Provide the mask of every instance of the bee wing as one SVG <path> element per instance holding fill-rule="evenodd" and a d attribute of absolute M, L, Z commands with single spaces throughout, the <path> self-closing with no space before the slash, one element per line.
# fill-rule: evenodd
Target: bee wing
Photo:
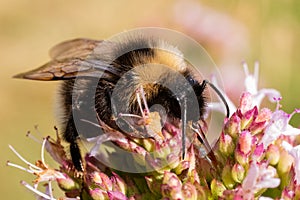
<path fill-rule="evenodd" d="M 70 40 L 62 42 L 51 48 L 49 52 L 50 56 L 53 60 L 64 60 L 68 58 L 81 58 L 83 59 L 92 54 L 97 46 L 101 44 L 102 40 L 94 40 L 82 38 L 78 38 L 76 39 Z"/>
<path fill-rule="evenodd" d="M 79 76 L 82 77 L 86 76 L 87 77 L 105 78 L 109 79 L 116 76 L 120 76 L 120 71 L 113 66 L 98 58 L 97 53 L 93 51 L 100 45 L 101 45 L 101 41 L 85 39 L 75 39 L 73 40 L 65 41 L 53 47 L 50 51 L 50 55 L 52 60 L 44 65 L 36 69 L 23 73 L 14 76 L 14 78 L 22 78 L 26 79 L 47 81 L 54 80 L 63 80 L 75 78 Z"/>

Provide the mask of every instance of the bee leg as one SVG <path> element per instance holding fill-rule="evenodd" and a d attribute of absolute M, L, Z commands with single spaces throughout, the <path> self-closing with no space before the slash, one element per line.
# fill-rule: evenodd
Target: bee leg
<path fill-rule="evenodd" d="M 75 142 L 70 143 L 70 152 L 72 160 L 73 163 L 76 169 L 77 170 L 82 172 L 83 170 L 83 166 L 81 154 L 80 150 L 78 146 L 78 144 L 75 140 Z"/>
<path fill-rule="evenodd" d="M 79 136 L 75 126 L 73 117 L 71 112 L 71 115 L 68 121 L 64 135 L 65 140 L 70 143 L 69 149 L 70 147 L 70 153 L 72 161 L 76 169 L 77 170 L 81 172 L 84 171 L 82 160 L 81 152 L 80 151 L 77 140 L 79 139 Z"/>

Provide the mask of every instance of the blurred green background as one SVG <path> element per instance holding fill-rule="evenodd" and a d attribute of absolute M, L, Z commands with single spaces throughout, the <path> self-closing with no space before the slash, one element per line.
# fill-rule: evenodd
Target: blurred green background
<path fill-rule="evenodd" d="M 276 88 L 282 93 L 283 98 L 282 105 L 286 111 L 292 112 L 295 107 L 300 108 L 300 82 L 299 78 L 300 64 L 300 1 L 296 0 L 258 0 L 248 1 L 226 0 L 178 1 L 174 0 L 156 1 L 141 1 L 137 0 L 125 1 L 105 1 L 101 0 L 79 1 L 70 0 L 62 1 L 54 0 L 50 1 L 30 0 L 0 0 L 0 88 L 1 93 L 0 104 L 1 149 L 0 170 L 1 183 L 0 187 L 1 199 L 33 199 L 33 195 L 18 183 L 22 180 L 31 181 L 33 177 L 22 171 L 5 166 L 6 160 L 19 161 L 8 148 L 8 144 L 12 144 L 25 157 L 32 162 L 39 158 L 39 144 L 25 137 L 26 131 L 30 130 L 38 137 L 42 137 L 34 131 L 34 125 L 38 125 L 40 132 L 44 135 L 54 134 L 53 127 L 57 122 L 54 117 L 54 107 L 56 82 L 37 82 L 12 79 L 13 75 L 36 67 L 48 61 L 48 50 L 55 44 L 64 40 L 80 37 L 99 39 L 107 38 L 122 31 L 145 26 L 157 26 L 177 30 L 199 41 L 207 50 L 221 70 L 225 86 L 232 97 L 237 98 L 242 90 L 243 71 L 241 65 L 241 61 L 246 60 L 251 68 L 257 59 L 260 63 L 260 86 Z M 300 126 L 300 119 L 298 115 L 291 121 L 295 126 Z"/>

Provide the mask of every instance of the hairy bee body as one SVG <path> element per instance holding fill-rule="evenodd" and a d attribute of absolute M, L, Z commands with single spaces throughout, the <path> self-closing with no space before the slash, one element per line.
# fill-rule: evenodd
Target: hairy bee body
<path fill-rule="evenodd" d="M 127 134 L 133 134 L 132 127 L 122 120 L 116 120 L 120 113 L 128 113 L 138 115 L 142 115 L 137 98 L 136 90 L 142 87 L 149 107 L 158 104 L 164 108 L 164 112 L 157 110 L 162 116 L 168 120 L 177 119 L 181 119 L 183 112 L 182 106 L 185 105 L 187 120 L 197 121 L 203 116 L 205 104 L 205 99 L 203 94 L 205 85 L 198 83 L 201 81 L 197 77 L 192 69 L 185 60 L 181 52 L 174 47 L 162 41 L 156 39 L 139 36 L 140 37 L 130 37 L 125 41 L 117 42 L 89 40 L 90 39 L 77 39 L 64 42 L 54 47 L 50 53 L 52 60 L 36 70 L 31 71 L 15 76 L 21 78 L 49 81 L 52 80 L 63 80 L 59 94 L 59 102 L 61 109 L 61 121 L 63 128 L 63 137 L 70 145 L 70 152 L 75 168 L 81 172 L 83 169 L 80 151 L 77 142 L 79 136 L 83 136 L 87 138 L 99 135 L 99 127 L 92 125 L 99 123 L 99 119 L 112 128 L 117 129 Z"/>

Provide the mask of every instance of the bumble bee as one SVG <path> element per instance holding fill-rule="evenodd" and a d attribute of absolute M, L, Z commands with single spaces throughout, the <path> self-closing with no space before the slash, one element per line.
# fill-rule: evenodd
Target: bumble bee
<path fill-rule="evenodd" d="M 157 110 L 165 120 L 181 120 L 182 126 L 182 152 L 185 148 L 184 143 L 186 125 L 188 121 L 197 121 L 203 118 L 206 102 L 204 91 L 208 82 L 201 79 L 185 59 L 180 51 L 171 45 L 161 40 L 149 37 L 129 37 L 124 41 L 102 41 L 87 39 L 76 39 L 63 42 L 52 48 L 50 52 L 51 61 L 37 69 L 14 76 L 20 78 L 45 81 L 63 80 L 59 92 L 59 103 L 61 108 L 63 135 L 64 140 L 70 144 L 69 148 L 72 161 L 78 171 L 84 171 L 78 140 L 82 135 L 87 138 L 99 135 L 99 128 L 86 122 L 98 123 L 99 119 L 112 128 L 119 130 L 124 133 L 138 137 L 144 137 L 148 135 L 136 135 L 130 122 L 118 117 L 121 113 L 128 113 L 134 115 L 139 115 L 143 114 L 135 92 L 138 88 L 142 88 L 145 99 L 149 107 L 159 104 L 164 108 L 164 112 Z"/>

